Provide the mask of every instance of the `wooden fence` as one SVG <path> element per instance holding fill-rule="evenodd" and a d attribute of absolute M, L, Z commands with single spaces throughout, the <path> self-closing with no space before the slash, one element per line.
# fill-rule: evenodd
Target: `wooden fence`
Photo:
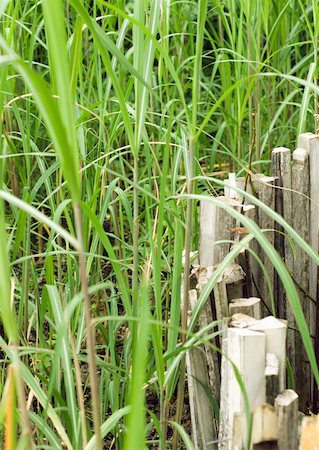
<path fill-rule="evenodd" d="M 193 440 L 196 450 L 218 450 L 266 449 L 293 450 L 319 449 L 319 417 L 309 415 L 318 413 L 318 388 L 313 379 L 309 362 L 288 299 L 271 260 L 254 238 L 241 251 L 239 255 L 223 272 L 211 293 L 200 315 L 198 326 L 201 330 L 214 321 L 218 320 L 218 332 L 206 343 L 187 352 L 188 385 L 192 420 Z M 236 186 L 254 195 L 267 206 L 281 215 L 294 229 L 318 253 L 319 213 L 319 137 L 311 133 L 299 135 L 298 147 L 292 154 L 288 148 L 275 148 L 272 153 L 272 176 L 253 175 L 247 179 L 230 177 L 229 185 L 218 200 L 253 220 L 275 248 L 284 262 L 296 286 L 317 354 L 319 354 L 318 273 L 316 265 L 305 252 L 293 242 L 277 222 L 261 208 L 240 197 L 234 188 Z M 206 200 L 200 203 L 200 241 L 198 258 L 193 264 L 190 276 L 193 289 L 189 293 L 190 317 L 200 294 L 214 272 L 236 243 L 240 242 L 249 230 L 224 209 Z M 214 351 L 214 346 L 222 349 L 221 353 Z"/>

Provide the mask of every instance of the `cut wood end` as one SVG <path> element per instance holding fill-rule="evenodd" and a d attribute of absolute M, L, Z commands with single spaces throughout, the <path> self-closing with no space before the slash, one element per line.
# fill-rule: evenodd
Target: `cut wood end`
<path fill-rule="evenodd" d="M 241 313 L 237 313 L 232 316 L 229 323 L 229 327 L 237 328 L 242 329 L 250 327 L 254 324 L 257 320 L 247 315 Z"/>
<path fill-rule="evenodd" d="M 226 284 L 231 284 L 236 283 L 243 280 L 245 276 L 245 273 L 240 265 L 235 263 L 233 263 L 228 265 L 226 269 L 223 272 L 221 278 L 224 278 Z M 192 268 L 191 275 L 195 275 L 197 279 L 199 287 L 207 283 L 213 274 L 216 269 L 217 269 L 218 265 L 210 266 L 197 266 L 197 265 Z"/>
<path fill-rule="evenodd" d="M 272 316 L 268 316 L 264 318 L 255 322 L 251 327 L 252 330 L 259 331 L 265 331 L 271 329 L 280 329 L 287 328 L 287 324 L 286 322 L 276 318 Z"/>
<path fill-rule="evenodd" d="M 298 136 L 298 147 L 308 150 L 310 141 L 319 139 L 318 138 L 318 135 L 315 134 L 311 132 L 305 132 L 307 133 L 303 133 Z"/>
<path fill-rule="evenodd" d="M 231 284 L 236 283 L 243 280 L 245 276 L 245 273 L 240 265 L 235 263 L 232 263 L 227 266 L 223 273 L 223 274 L 226 284 Z"/>
<path fill-rule="evenodd" d="M 254 182 L 258 182 L 262 183 L 269 184 L 275 181 L 278 177 L 268 176 L 267 176 L 263 174 L 253 174 L 251 178 L 251 181 Z"/>
<path fill-rule="evenodd" d="M 254 331 L 249 328 L 239 328 L 231 327 L 230 329 L 229 327 L 227 331 L 229 339 L 230 335 L 236 335 L 245 337 L 248 336 L 250 337 L 253 336 L 257 338 L 260 338 L 265 339 L 264 334 L 260 332 Z"/>
<path fill-rule="evenodd" d="M 272 150 L 272 154 L 281 153 L 289 153 L 290 155 L 290 149 L 283 147 L 277 147 L 279 148 L 275 148 Z"/>
<path fill-rule="evenodd" d="M 261 302 L 261 299 L 256 297 L 251 297 L 247 298 L 243 298 L 231 299 L 230 302 L 231 302 L 229 306 L 233 305 L 234 306 L 252 306 Z"/>
<path fill-rule="evenodd" d="M 274 353 L 272 353 L 268 352 L 266 355 L 266 361 L 265 376 L 277 376 L 279 373 L 279 363 L 278 359 Z"/>
<path fill-rule="evenodd" d="M 288 406 L 300 397 L 298 395 L 294 390 L 290 389 L 286 389 L 285 391 L 277 396 L 275 400 L 275 406 L 278 407 L 284 407 Z"/>
<path fill-rule="evenodd" d="M 299 147 L 293 152 L 293 160 L 298 163 L 303 163 L 307 160 L 308 156 L 308 152 L 306 149 Z"/>

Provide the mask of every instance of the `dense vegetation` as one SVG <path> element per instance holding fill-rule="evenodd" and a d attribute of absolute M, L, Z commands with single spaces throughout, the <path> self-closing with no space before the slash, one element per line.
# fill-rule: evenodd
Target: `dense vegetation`
<path fill-rule="evenodd" d="M 229 170 L 241 175 L 251 170 L 267 172 L 271 149 L 276 146 L 294 147 L 298 132 L 317 130 L 317 50 L 319 23 L 319 9 L 316 1 L 290 0 L 200 0 L 196 1 L 52 0 L 1 0 L 0 5 L 0 108 L 1 112 L 0 207 L 0 308 L 3 330 L 1 334 L 0 423 L 5 426 L 5 448 L 115 448 L 119 449 L 172 448 L 180 435 L 183 448 L 192 448 L 186 416 L 182 414 L 184 399 L 184 349 L 201 341 L 200 333 L 185 335 L 186 316 L 180 313 L 182 274 L 182 250 L 186 249 L 185 266 L 189 266 L 188 252 L 198 247 L 197 203 L 189 194 L 216 193 Z M 188 286 L 188 276 L 184 279 L 184 293 Z"/>

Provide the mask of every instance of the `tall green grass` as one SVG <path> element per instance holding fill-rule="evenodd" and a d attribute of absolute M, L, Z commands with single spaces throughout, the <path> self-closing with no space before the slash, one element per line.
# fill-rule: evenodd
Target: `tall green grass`
<path fill-rule="evenodd" d="M 184 359 L 186 349 L 203 341 L 203 332 L 195 332 L 196 317 L 208 294 L 203 292 L 195 317 L 186 333 L 189 251 L 198 248 L 198 201 L 202 195 L 218 191 L 228 170 L 245 173 L 251 155 L 252 169 L 267 172 L 272 146 L 294 147 L 298 131 L 315 131 L 318 108 L 317 66 L 318 10 L 316 3 L 296 0 L 260 1 L 148 1 L 58 0 L 7 0 L 0 3 L 0 109 L 1 113 L 0 198 L 0 251 L 1 333 L 0 424 L 3 430 L 12 429 L 11 435 L 5 433 L 6 448 L 45 448 L 92 449 L 177 448 L 192 448 L 185 414 Z M 319 377 L 309 335 L 290 276 L 259 230 L 249 223 L 252 234 L 273 258 L 295 313 L 317 382 Z M 318 256 L 287 226 L 286 231 L 317 262 Z M 182 281 L 182 250 L 186 248 L 185 275 Z M 224 263 L 229 263 L 239 250 L 238 246 Z M 184 293 L 184 310 L 180 311 L 182 285 Z M 7 400 L 13 408 L 3 408 Z M 279 221 L 271 210 L 265 211 Z"/>

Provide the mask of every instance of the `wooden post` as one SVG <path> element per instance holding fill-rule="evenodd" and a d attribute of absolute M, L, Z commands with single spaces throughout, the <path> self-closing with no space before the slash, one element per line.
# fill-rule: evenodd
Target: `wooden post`
<path fill-rule="evenodd" d="M 263 274 L 263 272 L 258 263 L 251 254 L 250 257 L 249 268 L 251 268 L 252 286 L 252 295 L 260 297 L 263 303 L 262 308 L 262 316 L 271 313 L 271 304 L 268 285 Z M 272 209 L 275 207 L 275 178 L 266 176 L 261 174 L 257 174 L 252 176 L 250 184 L 247 187 L 247 191 L 251 194 L 255 194 L 257 198 Z M 259 208 L 254 208 L 256 209 L 249 212 L 251 217 L 261 229 L 274 230 L 274 221 L 265 213 Z M 272 264 L 259 245 L 257 241 L 252 241 L 251 247 L 257 254 L 259 256 L 267 271 L 271 280 L 273 280 L 274 269 Z M 245 185 L 245 178 L 239 178 L 236 180 L 238 187 L 243 189 Z M 266 235 L 271 244 L 274 244 L 274 233 L 268 230 Z"/>
<path fill-rule="evenodd" d="M 279 450 L 298 450 L 298 396 L 295 391 L 288 389 L 276 397 L 275 402 L 275 407 L 277 411 L 278 421 L 278 429 L 280 430 L 278 440 L 278 446 Z"/>
<path fill-rule="evenodd" d="M 307 150 L 309 155 L 309 175 L 310 206 L 309 229 L 309 240 L 310 244 L 315 251 L 318 252 L 319 213 L 319 180 L 318 176 L 319 170 L 319 137 L 317 134 L 309 133 L 304 133 L 299 136 L 298 142 L 298 146 Z M 316 303 L 318 296 L 317 292 L 318 286 L 317 277 L 318 279 L 318 272 L 316 263 L 310 258 L 309 265 L 309 293 L 311 298 L 316 301 L 312 302 L 308 298 L 309 318 L 310 334 L 315 337 L 318 332 L 316 329 Z M 318 405 L 312 405 L 318 399 L 314 399 L 310 396 L 311 409 L 316 410 L 318 409 Z M 312 375 L 311 376 L 311 383 L 314 383 Z M 317 391 L 311 387 L 311 388 L 315 393 Z M 311 374 L 310 368 L 308 368 Z"/>
<path fill-rule="evenodd" d="M 279 391 L 281 392 L 285 389 L 286 383 L 285 365 L 286 351 L 286 340 L 287 324 L 282 320 L 277 319 L 271 315 L 267 317 L 255 322 L 250 328 L 252 330 L 262 332 L 266 335 L 266 353 L 273 353 L 278 360 L 279 364 Z"/>
<path fill-rule="evenodd" d="M 211 266 L 217 264 L 223 260 L 228 253 L 230 248 L 230 243 L 219 243 L 219 241 L 228 240 L 232 239 L 230 230 L 234 227 L 234 220 L 225 210 L 214 204 L 206 200 L 202 200 L 200 203 L 200 237 L 199 256 L 200 264 L 203 266 Z M 218 197 L 219 200 L 228 204 L 236 203 L 234 200 L 223 197 Z"/>
<path fill-rule="evenodd" d="M 266 404 L 262 404 L 257 407 L 253 414 L 253 422 L 250 446 L 248 450 L 278 450 L 278 438 L 279 432 L 276 411 L 272 405 Z M 231 450 L 247 450 L 247 444 L 246 439 L 247 425 L 246 418 L 244 413 L 236 413 L 234 416 L 233 437 Z"/>
<path fill-rule="evenodd" d="M 226 283 L 227 293 L 228 300 L 231 301 L 232 299 L 242 297 L 243 293 L 243 286 L 245 275 L 245 273 L 240 265 L 235 263 L 230 263 L 224 271 L 223 274 Z"/>
<path fill-rule="evenodd" d="M 309 203 L 310 190 L 309 185 L 309 157 L 308 150 L 303 148 L 297 148 L 293 154 L 292 178 L 293 200 L 293 213 L 292 224 L 294 229 L 305 241 L 309 242 L 309 230 L 310 226 L 309 221 L 310 214 Z M 308 359 L 298 330 L 295 334 L 295 343 L 294 347 L 289 347 L 290 339 L 288 342 L 288 356 L 294 371 L 294 377 L 296 384 L 296 390 L 299 396 L 300 408 L 305 414 L 311 404 L 311 371 Z M 293 268 L 293 277 L 298 287 L 298 292 L 305 317 L 308 324 L 310 323 L 310 300 L 307 294 L 309 290 L 309 257 L 297 245 Z M 287 314 L 289 326 L 296 328 L 296 324 L 292 312 L 289 318 Z"/>
<path fill-rule="evenodd" d="M 203 199 L 200 203 L 200 235 L 199 256 L 200 266 L 211 266 L 222 262 L 229 252 L 231 245 L 231 241 L 233 238 L 233 232 L 236 227 L 236 220 L 226 211 L 217 205 Z M 238 210 L 238 211 L 242 210 L 242 203 L 235 199 L 229 197 L 219 196 L 218 200 Z M 244 206 L 244 212 L 248 212 L 252 209 L 251 205 Z M 229 241 L 227 242 L 219 242 L 221 241 Z"/>
<path fill-rule="evenodd" d="M 218 353 L 211 348 L 206 342 L 204 348 L 206 356 L 210 387 L 212 394 L 218 405 L 220 401 L 220 382 L 221 376 L 219 360 L 220 359 Z M 208 300 L 205 305 L 201 312 L 199 319 L 199 327 L 203 328 L 210 324 L 214 321 L 211 304 L 209 300 Z M 216 339 L 211 342 L 215 345 L 217 345 Z"/>
<path fill-rule="evenodd" d="M 275 409 L 272 405 L 267 404 L 263 404 L 258 406 L 253 415 L 252 440 L 253 449 L 257 448 L 260 449 L 267 447 L 260 444 L 264 444 L 273 442 L 273 446 L 269 447 L 277 450 L 277 442 L 279 431 L 277 421 L 277 417 Z"/>
<path fill-rule="evenodd" d="M 279 363 L 278 359 L 274 353 L 266 353 L 266 367 L 265 371 L 266 383 L 266 402 L 269 404 L 274 404 L 275 399 L 280 392 L 279 385 Z"/>
<path fill-rule="evenodd" d="M 230 360 L 237 368 L 245 385 L 251 411 L 254 411 L 261 404 L 265 403 L 265 356 L 266 338 L 264 334 L 247 329 L 228 328 L 227 335 L 227 353 Z M 228 360 L 223 356 L 222 369 L 222 382 L 220 420 L 219 449 L 230 450 L 233 431 L 233 419 L 235 413 L 244 411 L 244 407 L 243 396 L 232 366 Z"/>
<path fill-rule="evenodd" d="M 217 438 L 216 424 L 210 399 L 205 389 L 209 390 L 210 386 L 206 356 L 202 345 L 198 348 L 189 350 L 186 356 L 188 386 L 190 406 L 193 437 L 195 448 L 197 450 L 213 450 L 217 447 L 214 443 Z M 196 290 L 189 290 L 189 299 L 192 310 L 195 306 L 197 301 L 197 294 Z"/>
<path fill-rule="evenodd" d="M 229 315 L 232 316 L 238 313 L 247 315 L 253 317 L 258 320 L 261 318 L 261 312 L 260 308 L 261 304 L 260 299 L 255 297 L 252 297 L 248 298 L 240 298 L 231 300 L 229 304 Z"/>
<path fill-rule="evenodd" d="M 222 320 L 228 317 L 228 294 L 233 295 L 238 292 L 242 292 L 241 284 L 244 276 L 243 269 L 237 264 L 231 263 L 224 271 L 220 280 L 215 287 L 214 292 L 214 296 L 207 301 L 201 313 L 199 320 L 199 326 L 203 327 L 215 320 L 220 320 L 219 331 L 225 326 Z M 205 345 L 211 388 L 215 399 L 219 403 L 220 395 L 220 355 L 214 351 L 207 345 Z M 197 279 L 196 290 L 200 293 L 205 285 L 212 276 L 216 266 L 199 266 L 192 269 L 192 275 Z M 221 348 L 220 335 L 213 339 L 212 343 Z"/>
<path fill-rule="evenodd" d="M 275 201 L 275 211 L 281 215 L 285 219 L 288 224 L 292 225 L 292 203 L 291 180 L 291 153 L 290 149 L 282 147 L 273 149 L 272 154 L 272 175 L 276 178 Z M 292 273 L 293 263 L 292 254 L 289 241 L 283 235 L 284 230 L 277 222 L 275 225 L 276 232 L 274 238 L 275 247 L 286 264 L 289 271 Z M 291 308 L 288 302 L 281 282 L 279 276 L 276 271 L 274 281 L 274 297 L 279 317 L 287 319 L 287 308 Z M 290 334 L 287 338 L 291 338 Z"/>
<path fill-rule="evenodd" d="M 221 385 L 220 392 L 221 390 L 220 403 L 220 418 L 219 422 L 218 443 L 218 450 L 229 450 L 230 446 L 231 431 L 230 425 L 228 421 L 229 415 L 229 408 L 230 404 L 228 396 L 228 389 L 229 371 L 232 370 L 226 356 L 228 353 L 228 340 L 227 335 L 222 338 L 222 354 L 223 354 L 221 362 Z"/>
<path fill-rule="evenodd" d="M 216 284 L 214 288 L 214 299 L 216 311 L 216 319 L 220 322 L 219 329 L 222 330 L 224 326 L 223 321 L 228 318 L 229 314 L 227 293 L 225 277 L 224 278 L 223 274 Z"/>
<path fill-rule="evenodd" d="M 257 288 L 253 288 L 253 295 L 260 297 L 263 303 L 262 306 L 262 315 L 264 316 L 272 312 L 271 298 L 269 292 L 269 288 L 262 270 L 257 261 L 252 256 L 251 261 L 251 265 L 254 284 Z M 275 207 L 275 188 L 274 190 L 275 181 L 275 177 L 267 177 L 263 175 L 257 175 L 252 178 L 254 192 L 257 198 L 272 209 Z M 263 212 L 260 208 L 256 208 L 255 221 L 261 230 L 274 230 L 274 221 L 269 215 Z M 272 263 L 256 241 L 253 241 L 252 248 L 260 258 L 272 282 L 274 278 L 274 269 Z M 270 243 L 274 245 L 274 231 L 267 231 L 265 236 Z"/>
<path fill-rule="evenodd" d="M 301 436 L 299 450 L 319 450 L 319 415 L 310 417 L 304 417 L 302 421 L 301 430 Z"/>
<path fill-rule="evenodd" d="M 312 133 L 304 133 L 299 136 L 298 145 L 301 148 L 306 149 L 309 155 L 309 167 L 310 189 L 310 243 L 314 250 L 318 252 L 319 213 L 319 180 L 318 176 L 319 170 L 319 136 Z M 315 263 L 311 262 L 310 267 L 310 280 L 309 284 L 310 294 L 314 299 L 316 298 L 317 282 L 317 272 Z"/>

